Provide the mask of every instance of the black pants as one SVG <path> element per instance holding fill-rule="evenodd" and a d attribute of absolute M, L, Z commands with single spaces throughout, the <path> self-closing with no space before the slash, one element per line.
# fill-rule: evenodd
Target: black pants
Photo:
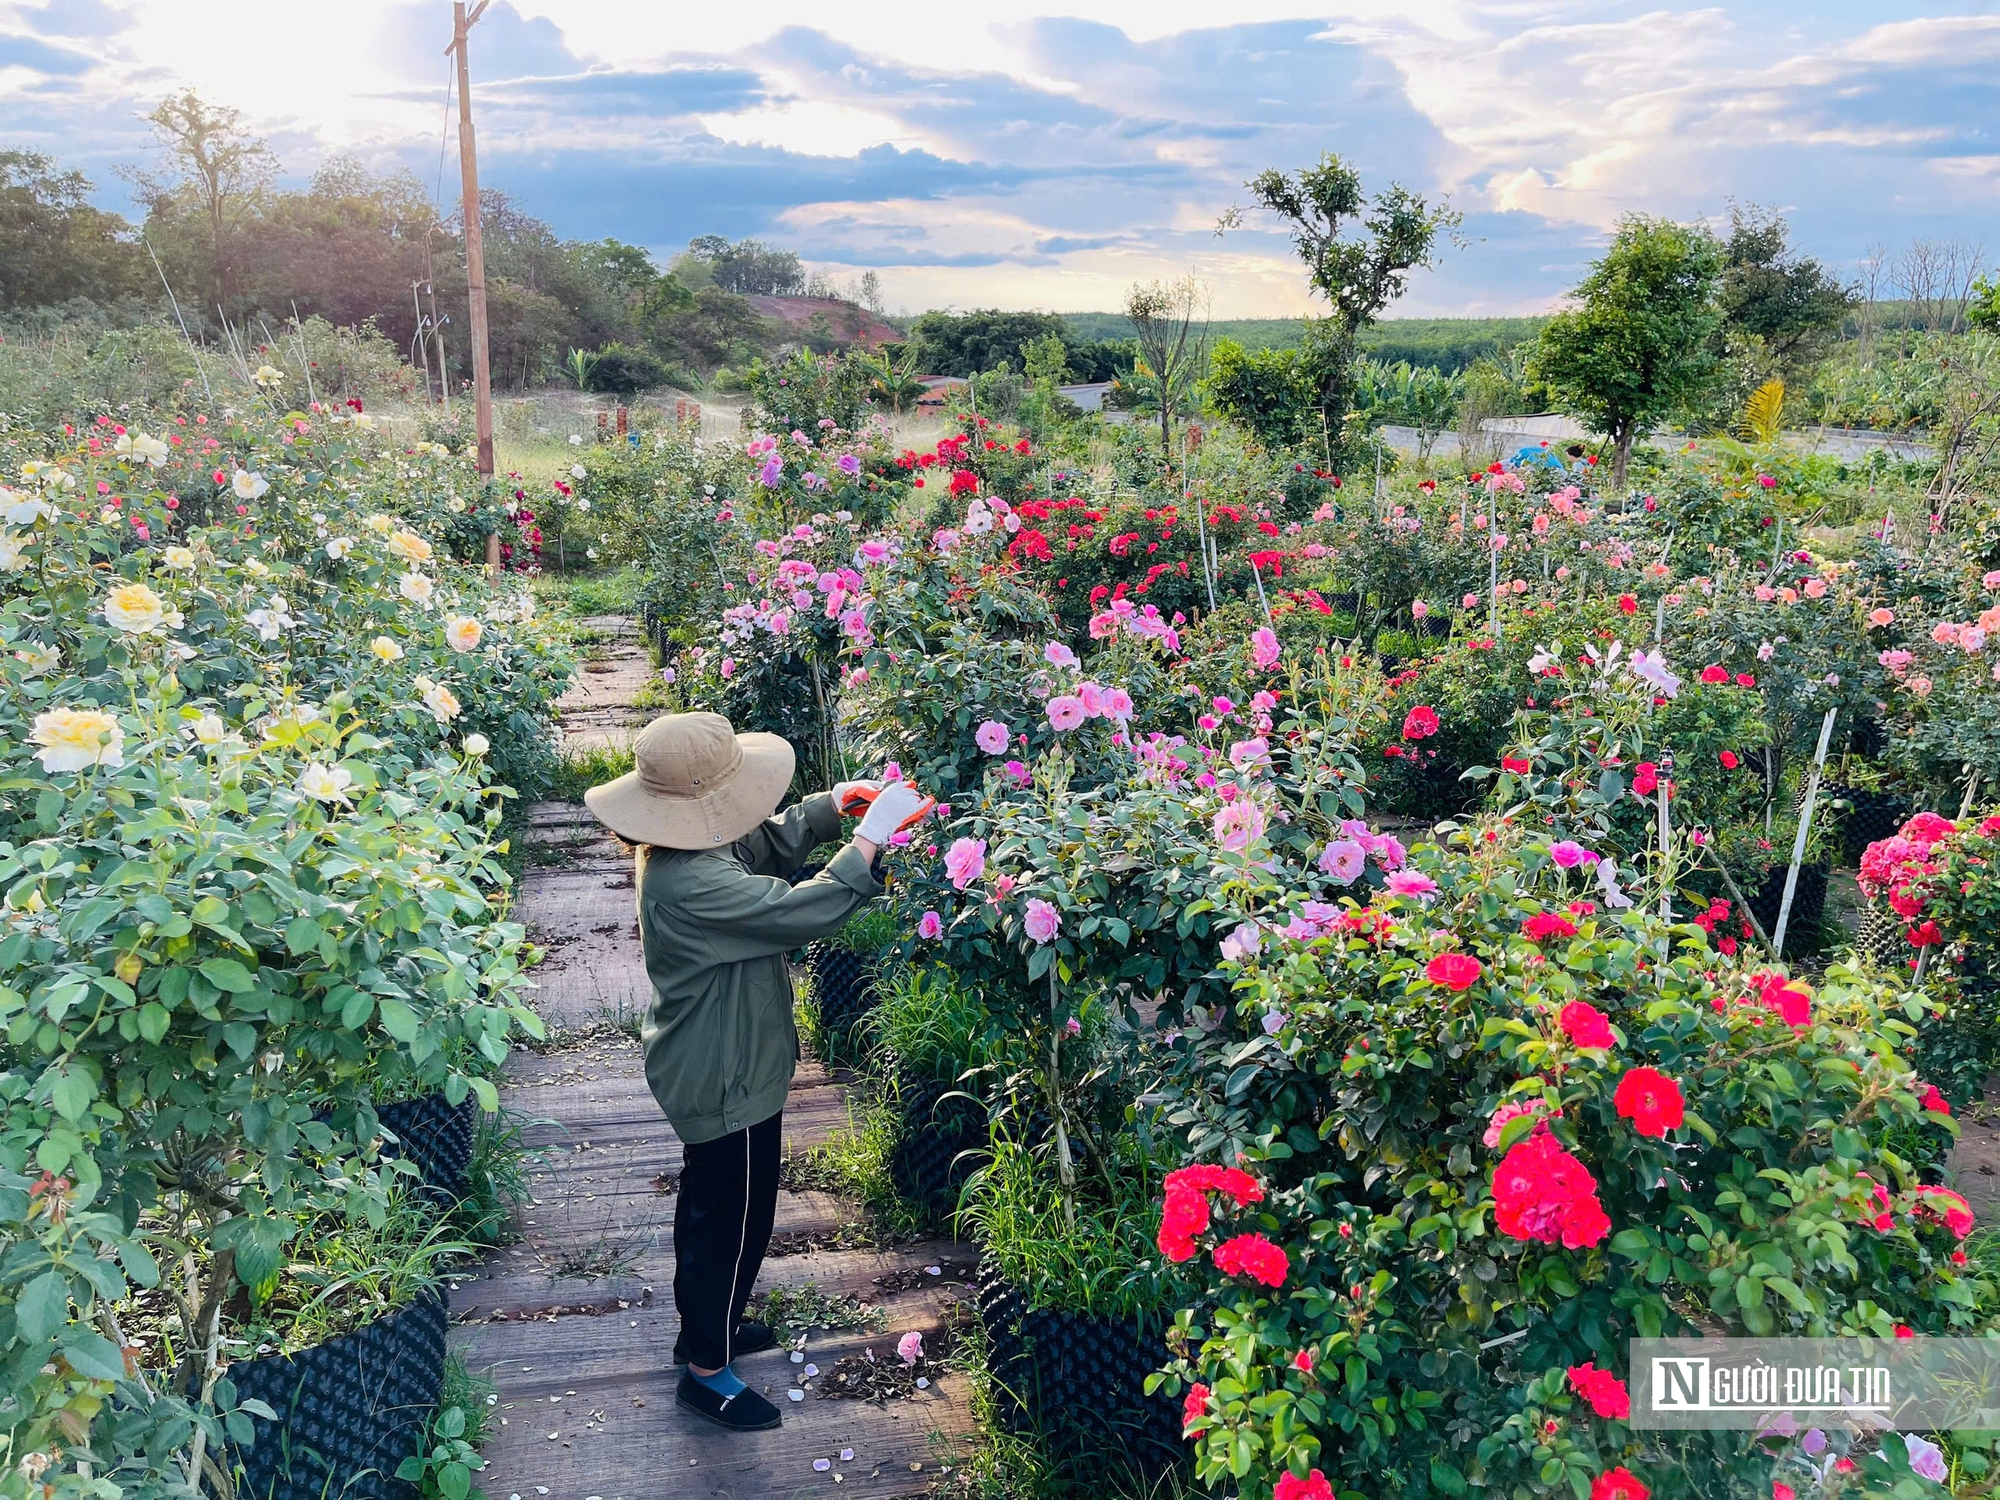
<path fill-rule="evenodd" d="M 753 1126 L 701 1144 L 685 1146 L 675 1214 L 675 1303 L 681 1319 L 681 1346 L 688 1363 L 710 1370 L 731 1362 L 734 1333 L 759 1272 L 773 1229 L 780 1159 L 782 1111 Z"/>

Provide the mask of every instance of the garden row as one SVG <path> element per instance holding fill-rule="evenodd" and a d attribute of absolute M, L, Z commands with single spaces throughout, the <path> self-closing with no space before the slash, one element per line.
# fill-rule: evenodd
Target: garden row
<path fill-rule="evenodd" d="M 863 771 L 913 778 L 943 805 L 893 858 L 890 900 L 846 946 L 875 957 L 881 1001 L 857 1024 L 833 949 L 813 954 L 818 1033 L 879 1080 L 877 1190 L 903 1213 L 954 1214 L 989 1256 L 980 1305 L 993 1385 L 1052 1473 L 1082 1450 L 1173 1470 L 1242 1496 L 1772 1493 L 1846 1482 L 1924 1493 L 1948 1460 L 1933 1443 L 1637 1432 L 1626 1423 L 1625 1340 L 1640 1333 L 1960 1333 L 1993 1327 L 1996 1290 L 1963 1200 L 1944 1183 L 1953 1116 L 1991 1065 L 1989 825 L 1968 816 L 1993 776 L 2000 547 L 1987 505 L 1941 514 L 1886 472 L 1862 524 L 1807 530 L 1830 474 L 1734 443 L 1641 464 L 1644 488 L 1606 497 L 1586 456 L 1537 451 L 1471 476 L 1393 476 L 1373 494 L 1212 434 L 1183 470 L 1144 469 L 1132 445 L 1055 454 L 971 421 L 922 455 L 823 424 L 707 452 L 669 438 L 587 462 L 586 493 L 649 509 L 655 634 L 673 694 L 797 743 L 806 784 Z M 1863 952 L 1814 911 L 1811 871 L 1858 858 L 1886 923 Z M 1981 1446 L 1960 1434 L 1948 1459 L 1965 1476 L 1987 1471 Z"/>
<path fill-rule="evenodd" d="M 0 1475 L 5 1494 L 388 1493 L 416 1478 L 456 1499 L 468 1491 L 479 1403 L 460 1371 L 447 1375 L 441 1278 L 456 1258 L 501 1229 L 511 1165 L 492 1078 L 514 1042 L 540 1033 L 523 995 L 532 951 L 506 912 L 506 797 L 548 774 L 550 709 L 570 666 L 517 580 L 472 566 L 486 530 L 515 524 L 475 481 L 470 462 L 427 443 L 392 442 L 357 409 L 289 408 L 271 371 L 241 408 L 128 411 L 76 430 L 0 432 L 0 1002 L 7 1065 L 0 1086 Z"/>

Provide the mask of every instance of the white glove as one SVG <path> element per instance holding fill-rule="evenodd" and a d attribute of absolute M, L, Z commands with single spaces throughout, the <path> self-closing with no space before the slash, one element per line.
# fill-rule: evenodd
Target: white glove
<path fill-rule="evenodd" d="M 892 835 L 934 805 L 934 799 L 925 796 L 904 782 L 888 783 L 878 792 L 856 831 L 856 836 L 880 845 L 886 845 Z"/>
<path fill-rule="evenodd" d="M 849 816 L 860 816 L 884 784 L 874 779 L 858 779 L 835 784 L 830 791 L 839 812 Z"/>

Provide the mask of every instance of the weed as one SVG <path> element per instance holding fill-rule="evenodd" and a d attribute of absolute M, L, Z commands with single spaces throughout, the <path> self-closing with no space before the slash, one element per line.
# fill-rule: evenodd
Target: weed
<path fill-rule="evenodd" d="M 466 1240 L 485 1246 L 498 1246 L 518 1238 L 513 1228 L 515 1212 L 531 1195 L 526 1172 L 535 1154 L 524 1146 L 524 1132 L 530 1121 L 518 1112 L 502 1108 L 498 1113 L 478 1113 L 473 1147 L 467 1171 L 467 1192 L 452 1208 L 452 1221 Z"/>
<path fill-rule="evenodd" d="M 769 1325 L 784 1344 L 792 1344 L 815 1329 L 822 1331 L 871 1330 L 883 1327 L 886 1320 L 880 1308 L 860 1302 L 857 1298 L 829 1293 L 812 1281 L 796 1287 L 773 1287 L 751 1302 L 745 1314 Z"/>
<path fill-rule="evenodd" d="M 629 772 L 633 769 L 633 753 L 630 748 L 597 745 L 578 751 L 565 753 L 558 758 L 547 788 L 547 797 L 551 800 L 574 802 L 581 801 L 584 791 Z"/>
<path fill-rule="evenodd" d="M 492 1381 L 469 1373 L 461 1354 L 454 1352 L 447 1358 L 437 1410 L 428 1421 L 419 1451 L 405 1459 L 396 1471 L 396 1478 L 416 1485 L 420 1500 L 482 1500 L 483 1494 L 472 1482 L 472 1475 L 484 1469 L 485 1461 L 477 1454 L 489 1423 L 488 1411 L 498 1397 Z"/>

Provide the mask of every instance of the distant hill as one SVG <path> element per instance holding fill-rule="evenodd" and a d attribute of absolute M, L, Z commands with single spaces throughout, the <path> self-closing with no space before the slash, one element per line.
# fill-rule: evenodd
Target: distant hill
<path fill-rule="evenodd" d="M 1473 319 L 1386 319 L 1362 333 L 1361 349 L 1377 358 L 1456 370 L 1513 345 L 1535 338 L 1546 319 L 1541 316 Z M 1215 320 L 1210 326 L 1211 339 L 1233 338 L 1250 350 L 1299 346 L 1302 326 L 1298 319 Z M 1093 341 L 1130 339 L 1135 333 L 1128 319 L 1117 313 L 1065 314 L 1067 322 L 1079 339 Z"/>
<path fill-rule="evenodd" d="M 872 348 L 882 343 L 900 340 L 905 335 L 892 324 L 855 303 L 829 298 L 752 295 L 744 298 L 758 314 L 800 334 L 811 331 L 816 319 L 823 317 L 825 334 L 842 342 Z"/>

